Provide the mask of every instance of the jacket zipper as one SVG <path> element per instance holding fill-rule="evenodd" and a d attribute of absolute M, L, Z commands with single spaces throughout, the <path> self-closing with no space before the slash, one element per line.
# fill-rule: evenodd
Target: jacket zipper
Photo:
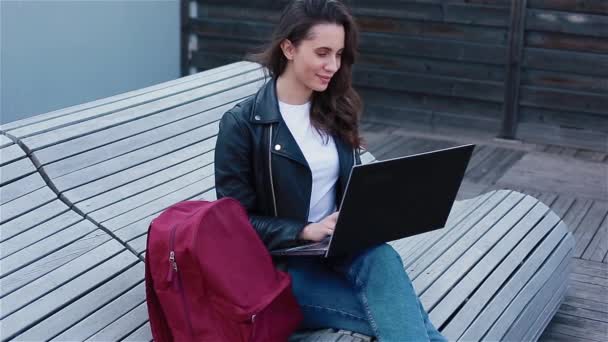
<path fill-rule="evenodd" d="M 190 316 L 190 313 L 187 306 L 187 302 L 184 288 L 183 287 L 183 281 L 181 275 L 178 271 L 178 266 L 175 257 L 174 245 L 175 237 L 177 226 L 173 226 L 171 233 L 170 242 L 170 249 L 169 256 L 170 268 L 168 277 L 168 281 L 173 284 L 173 280 L 174 272 L 177 276 L 177 289 L 180 294 L 182 304 L 190 333 L 193 339 L 194 337 L 194 333 Z"/>
<path fill-rule="evenodd" d="M 269 142 L 269 152 L 268 156 L 269 162 L 269 167 L 270 181 L 273 204 L 274 213 L 275 217 L 278 216 L 276 202 L 274 186 L 273 181 L 272 164 L 271 160 L 272 152 L 272 133 L 273 129 L 272 128 L 272 124 L 270 125 Z"/>

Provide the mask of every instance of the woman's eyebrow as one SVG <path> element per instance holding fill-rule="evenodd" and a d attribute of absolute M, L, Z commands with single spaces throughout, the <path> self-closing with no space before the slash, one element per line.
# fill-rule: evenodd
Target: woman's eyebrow
<path fill-rule="evenodd" d="M 324 47 L 319 47 L 314 50 L 323 50 L 321 49 L 325 50 L 332 51 L 334 50 L 330 47 L 328 47 L 322 46 Z M 345 48 L 342 48 L 338 49 L 338 52 L 345 50 L 343 49 Z"/>

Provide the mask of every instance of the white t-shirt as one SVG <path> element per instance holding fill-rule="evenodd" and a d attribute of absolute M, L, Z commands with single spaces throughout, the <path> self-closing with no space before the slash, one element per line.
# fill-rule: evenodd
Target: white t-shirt
<path fill-rule="evenodd" d="M 339 175 L 339 158 L 335 143 L 332 137 L 322 137 L 312 125 L 310 121 L 310 102 L 302 105 L 292 105 L 279 101 L 279 106 L 280 112 L 290 131 L 301 150 L 312 172 L 312 188 L 308 221 L 313 222 L 319 221 L 336 210 L 335 202 L 336 198 L 335 186 Z M 327 144 L 323 144 L 325 139 L 327 139 Z"/>

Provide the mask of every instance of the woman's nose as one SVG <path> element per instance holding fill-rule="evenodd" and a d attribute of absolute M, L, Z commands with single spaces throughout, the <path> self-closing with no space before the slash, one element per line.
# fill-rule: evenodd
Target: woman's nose
<path fill-rule="evenodd" d="M 338 68 L 338 64 L 339 62 L 337 58 L 333 58 L 325 65 L 325 69 L 328 71 L 332 72 L 336 72 Z"/>

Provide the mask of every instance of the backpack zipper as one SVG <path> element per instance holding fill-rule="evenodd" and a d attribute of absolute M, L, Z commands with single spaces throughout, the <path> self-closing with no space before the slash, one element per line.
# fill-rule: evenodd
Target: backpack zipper
<path fill-rule="evenodd" d="M 169 270 L 167 278 L 167 281 L 172 284 L 175 284 L 173 283 L 173 279 L 174 273 L 178 273 L 178 266 L 176 261 L 175 260 L 174 243 L 176 230 L 177 226 L 173 226 L 171 232 L 170 240 L 169 265 Z"/>
<path fill-rule="evenodd" d="M 183 281 L 181 275 L 178 271 L 178 266 L 175 257 L 174 245 L 175 237 L 177 226 L 173 226 L 171 233 L 170 242 L 170 248 L 169 256 L 170 268 L 167 280 L 172 284 L 177 285 L 177 291 L 180 293 L 181 300 L 190 333 L 193 339 L 194 337 L 194 332 L 191 319 L 189 310 L 188 310 L 186 297 L 184 288 L 183 287 Z M 177 276 L 177 284 L 174 283 L 173 280 L 174 272 Z"/>

